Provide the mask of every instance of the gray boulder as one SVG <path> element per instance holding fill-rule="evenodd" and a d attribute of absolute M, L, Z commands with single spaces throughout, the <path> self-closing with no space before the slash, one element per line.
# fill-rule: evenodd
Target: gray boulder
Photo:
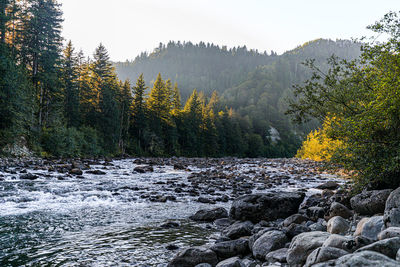
<path fill-rule="evenodd" d="M 254 257 L 258 259 L 264 260 L 267 254 L 270 252 L 284 247 L 288 240 L 287 236 L 282 232 L 280 231 L 274 230 L 265 233 L 259 238 L 255 241 L 252 247 L 252 252 Z"/>
<path fill-rule="evenodd" d="M 362 215 L 368 215 L 372 216 L 384 212 L 385 208 L 385 204 L 392 190 L 387 189 L 385 190 L 378 190 L 362 192 L 362 193 L 355 196 L 350 199 L 351 207 L 358 213 Z"/>
<path fill-rule="evenodd" d="M 327 226 L 327 231 L 332 234 L 346 234 L 348 231 L 350 227 L 350 223 L 346 220 L 343 218 L 339 216 L 335 216 L 328 221 Z"/>
<path fill-rule="evenodd" d="M 361 236 L 363 236 L 373 240 L 378 240 L 378 234 L 383 230 L 384 226 L 383 217 L 381 216 L 375 216 L 370 218 L 362 225 L 361 232 Z"/>
<path fill-rule="evenodd" d="M 323 243 L 322 247 L 330 247 L 337 248 L 349 251 L 351 252 L 351 251 L 347 246 L 347 241 L 348 243 L 351 239 L 352 241 L 352 237 L 339 235 L 337 234 L 331 234 L 328 239 Z"/>
<path fill-rule="evenodd" d="M 335 265 L 330 265 L 332 266 L 355 267 L 398 267 L 400 262 L 395 261 L 384 255 L 376 252 L 370 251 L 357 252 L 359 253 L 349 254 L 341 257 L 335 261 Z M 319 266 L 317 265 L 312 267 Z"/>
<path fill-rule="evenodd" d="M 244 221 L 249 220 L 256 223 L 262 220 L 269 221 L 273 221 L 280 218 L 286 218 L 291 215 L 297 213 L 299 206 L 305 197 L 304 193 L 288 192 L 277 192 L 279 193 L 269 192 L 270 193 L 254 194 L 243 196 L 233 201 L 230 213 L 230 217 L 236 220 Z"/>
<path fill-rule="evenodd" d="M 227 259 L 218 263 L 216 267 L 245 267 L 245 265 L 239 257 L 233 257 L 228 259 Z"/>
<path fill-rule="evenodd" d="M 292 266 L 301 265 L 305 263 L 308 256 L 311 252 L 317 248 L 322 246 L 323 244 L 328 238 L 330 234 L 326 232 L 322 232 L 311 232 L 303 233 L 293 238 L 288 251 L 287 259 L 287 263 Z"/>
<path fill-rule="evenodd" d="M 309 218 L 304 216 L 300 214 L 295 214 L 290 216 L 283 221 L 283 226 L 287 227 L 293 223 L 297 224 L 301 224 L 301 223 L 309 220 Z"/>
<path fill-rule="evenodd" d="M 383 220 L 385 224 L 386 227 L 400 227 L 400 187 L 395 190 L 391 192 L 386 202 Z"/>
<path fill-rule="evenodd" d="M 303 266 L 308 267 L 321 262 L 325 262 L 330 260 L 339 258 L 345 255 L 349 254 L 350 253 L 342 249 L 331 247 L 322 247 L 315 249 L 307 258 L 306 264 Z"/>
<path fill-rule="evenodd" d="M 221 207 L 216 207 L 218 208 L 208 209 L 203 209 L 198 211 L 193 215 L 189 217 L 192 220 L 197 221 L 208 222 L 212 222 L 218 219 L 225 218 L 229 217 L 228 216 L 228 213 L 226 209 Z"/>
<path fill-rule="evenodd" d="M 378 239 L 381 240 L 394 237 L 400 237 L 400 227 L 389 227 L 378 234 Z"/>
<path fill-rule="evenodd" d="M 397 253 L 400 248 L 400 237 L 395 237 L 387 239 L 386 239 L 375 242 L 369 245 L 363 247 L 357 250 L 356 251 L 356 252 L 367 251 L 374 251 L 385 255 L 391 258 L 395 259 Z"/>
<path fill-rule="evenodd" d="M 236 239 L 238 240 L 233 240 L 220 242 L 216 243 L 210 247 L 211 250 L 215 252 L 220 259 L 225 259 L 236 256 L 241 255 L 245 255 L 249 253 L 250 251 L 249 246 L 248 239 Z"/>
<path fill-rule="evenodd" d="M 223 232 L 224 235 L 232 239 L 236 239 L 245 236 L 250 236 L 254 225 L 249 221 L 245 221 L 247 222 L 237 222 L 233 224 L 226 228 Z"/>
<path fill-rule="evenodd" d="M 346 219 L 351 218 L 349 217 L 353 216 L 353 212 L 347 208 L 347 207 L 342 204 L 338 202 L 333 202 L 330 207 L 330 209 L 329 214 L 331 218 L 336 216 L 340 216 Z"/>
<path fill-rule="evenodd" d="M 208 263 L 213 266 L 214 266 L 218 263 L 218 259 L 216 253 L 213 251 L 207 248 L 203 247 L 191 247 L 193 248 L 188 248 L 182 251 L 175 256 L 168 265 L 168 267 L 193 267 L 199 264 L 204 263 Z"/>
<path fill-rule="evenodd" d="M 286 263 L 286 259 L 288 252 L 288 248 L 282 248 L 277 250 L 269 252 L 265 257 L 265 259 L 266 261 L 271 263 L 275 262 Z"/>

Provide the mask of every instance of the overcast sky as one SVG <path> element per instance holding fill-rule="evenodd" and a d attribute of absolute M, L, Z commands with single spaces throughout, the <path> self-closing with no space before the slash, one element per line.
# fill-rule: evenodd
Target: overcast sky
<path fill-rule="evenodd" d="M 171 40 L 178 41 L 191 41 L 195 43 L 201 41 L 230 46 L 245 46 L 267 52 L 273 50 L 279 53 L 292 49 L 304 42 L 318 38 L 345 39 L 371 34 L 364 28 L 379 19 L 387 12 L 400 10 L 400 0 L 240 0 L 60 0 L 64 14 L 63 35 L 66 40 L 72 40 L 75 47 L 84 51 L 86 55 L 91 55 L 101 41 L 108 50 L 113 61 L 133 60 L 140 52 L 146 51 L 150 52 L 161 42 L 166 43 Z"/>

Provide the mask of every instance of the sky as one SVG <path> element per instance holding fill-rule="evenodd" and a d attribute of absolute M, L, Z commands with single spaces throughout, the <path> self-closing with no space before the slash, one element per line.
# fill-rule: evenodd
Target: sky
<path fill-rule="evenodd" d="M 292 49 L 308 41 L 319 38 L 342 39 L 358 38 L 364 36 L 371 36 L 371 32 L 366 30 L 366 26 L 371 24 L 383 17 L 388 11 L 400 11 L 400 0 L 240 0 L 60 0 L 64 14 L 63 37 L 67 40 L 71 40 L 77 49 L 82 49 L 86 55 L 92 55 L 99 43 L 103 43 L 108 50 L 112 61 L 132 60 L 143 51 L 151 52 L 160 42 L 165 43 L 169 41 L 189 41 L 196 43 L 202 41 L 230 47 L 246 45 L 250 49 L 256 49 L 269 52 L 273 50 L 279 54 Z"/>

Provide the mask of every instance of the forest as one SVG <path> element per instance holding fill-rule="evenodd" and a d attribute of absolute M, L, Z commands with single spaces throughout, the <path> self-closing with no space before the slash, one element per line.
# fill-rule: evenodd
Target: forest
<path fill-rule="evenodd" d="M 170 42 L 166 45 L 161 44 L 151 54 L 143 53 L 132 62 L 112 63 L 105 47 L 100 43 L 92 57 L 88 57 L 81 51 L 76 51 L 71 41 L 65 44 L 61 33 L 63 20 L 61 6 L 54 1 L 37 0 L 33 1 L 19 1 L 3 0 L 0 7 L 1 23 L 0 27 L 1 39 L 0 130 L 0 145 L 3 154 L 9 153 L 13 144 L 20 142 L 27 143 L 30 149 L 40 156 L 75 157 L 128 155 L 143 156 L 187 156 L 290 157 L 295 155 L 303 137 L 312 129 L 320 125 L 316 120 L 300 125 L 294 125 L 284 113 L 288 106 L 286 99 L 292 95 L 292 85 L 306 80 L 312 73 L 300 63 L 311 56 L 323 68 L 328 67 L 325 61 L 332 53 L 350 60 L 360 56 L 360 45 L 346 40 L 335 41 L 320 39 L 307 43 L 283 54 L 260 52 L 242 47 L 229 48 L 207 43 Z"/>

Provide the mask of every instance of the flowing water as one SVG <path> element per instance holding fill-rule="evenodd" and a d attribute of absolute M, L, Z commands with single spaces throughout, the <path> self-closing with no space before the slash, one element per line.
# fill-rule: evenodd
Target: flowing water
<path fill-rule="evenodd" d="M 165 186 L 172 183 L 188 183 L 188 172 L 174 170 L 172 166 L 158 166 L 153 173 L 133 174 L 132 171 L 135 166 L 131 160 L 117 160 L 110 167 L 98 166 L 90 166 L 94 169 L 101 169 L 107 174 L 103 175 L 83 174 L 84 178 L 66 177 L 57 173 L 40 170 L 27 170 L 39 175 L 39 179 L 33 181 L 20 179 L 17 172 L 0 172 L 0 208 L 0 266 L 163 266 L 177 252 L 166 249 L 168 245 L 175 245 L 181 248 L 211 242 L 215 236 L 215 230 L 207 226 L 191 222 L 187 218 L 201 208 L 209 208 L 211 204 L 203 204 L 196 201 L 196 197 L 182 196 Z M 149 201 L 144 195 L 150 195 L 163 192 L 176 197 L 176 201 L 169 201 L 162 203 Z M 164 228 L 159 226 L 170 220 L 179 222 L 180 228 Z M 216 204 L 229 208 L 230 202 Z"/>

